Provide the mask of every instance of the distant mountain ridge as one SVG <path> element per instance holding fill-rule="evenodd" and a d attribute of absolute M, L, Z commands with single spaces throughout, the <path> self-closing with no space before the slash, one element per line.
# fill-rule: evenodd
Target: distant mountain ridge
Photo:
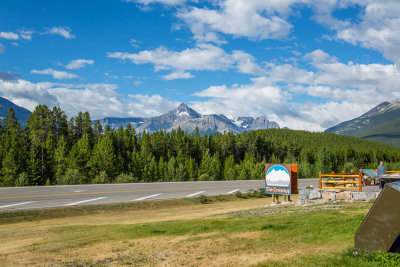
<path fill-rule="evenodd" d="M 200 133 L 205 134 L 218 132 L 223 133 L 225 132 L 240 133 L 246 130 L 248 131 L 253 130 L 275 128 L 279 128 L 279 126 L 276 122 L 270 121 L 263 116 L 261 116 L 255 119 L 251 117 L 240 117 L 235 121 L 231 120 L 224 115 L 218 115 L 214 114 L 210 115 L 203 115 L 195 111 L 182 102 L 177 108 L 164 114 L 149 118 L 142 118 L 138 117 L 130 118 L 121 118 L 109 117 L 99 120 L 103 126 L 108 125 L 113 128 L 117 128 L 121 126 L 125 127 L 130 123 L 135 128 L 137 132 L 144 132 L 142 131 L 152 132 L 160 130 L 170 131 L 179 127 L 185 132 L 192 133 L 198 128 Z"/>
<path fill-rule="evenodd" d="M 399 99 L 391 103 L 385 101 L 357 118 L 347 121 L 341 123 L 325 130 L 325 132 L 330 132 L 344 135 L 348 135 L 360 137 L 366 139 L 387 143 L 398 146 L 400 146 L 400 99 Z"/>
<path fill-rule="evenodd" d="M 4 98 L 0 97 L 0 124 L 3 124 L 3 120 L 5 119 L 8 114 L 8 110 L 12 107 L 15 112 L 15 115 L 18 120 L 21 124 L 22 127 L 25 127 L 27 119 L 28 119 L 31 113 L 30 111 L 24 108 L 19 106 L 8 100 Z"/>

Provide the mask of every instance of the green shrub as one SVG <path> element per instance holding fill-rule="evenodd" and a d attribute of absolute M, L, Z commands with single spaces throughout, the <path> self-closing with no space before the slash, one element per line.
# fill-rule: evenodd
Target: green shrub
<path fill-rule="evenodd" d="M 352 162 L 346 162 L 344 165 L 344 169 L 346 173 L 350 173 L 353 169 L 354 170 L 356 174 L 357 172 L 357 170 L 355 166 Z"/>
<path fill-rule="evenodd" d="M 252 189 L 249 189 L 247 193 L 248 196 L 251 197 L 257 197 L 258 194 L 256 190 Z"/>
<path fill-rule="evenodd" d="M 114 182 L 115 183 L 133 183 L 138 182 L 138 178 L 134 176 L 131 174 L 121 173 L 123 174 L 118 175 Z"/>
<path fill-rule="evenodd" d="M 217 196 L 214 198 L 218 201 L 222 201 L 220 202 L 225 201 L 227 200 L 227 196 L 225 195 L 221 195 L 221 194 Z"/>
<path fill-rule="evenodd" d="M 247 196 L 243 194 L 239 191 L 237 191 L 236 193 L 235 191 L 235 196 L 239 198 L 247 198 Z"/>
<path fill-rule="evenodd" d="M 68 169 L 65 174 L 65 175 L 62 176 L 60 180 L 61 184 L 71 185 L 78 184 L 82 184 L 84 179 L 84 178 L 79 172 L 77 169 Z"/>
<path fill-rule="evenodd" d="M 29 184 L 29 180 L 28 176 L 26 172 L 24 172 L 20 174 L 17 179 L 15 183 L 16 186 L 28 186 Z"/>
<path fill-rule="evenodd" d="M 200 181 L 208 181 L 212 180 L 210 176 L 208 175 L 210 174 L 204 173 L 200 175 L 198 179 Z"/>
<path fill-rule="evenodd" d="M 265 188 L 263 187 L 259 188 L 258 191 L 259 195 L 265 197 L 266 196 L 265 192 Z"/>
<path fill-rule="evenodd" d="M 110 182 L 110 178 L 109 177 L 105 171 L 102 171 L 92 180 L 92 184 L 103 184 L 108 183 Z"/>
<path fill-rule="evenodd" d="M 209 203 L 211 202 L 209 198 L 208 199 L 207 195 L 203 194 L 201 194 L 199 198 L 200 202 L 200 203 L 205 204 Z"/>

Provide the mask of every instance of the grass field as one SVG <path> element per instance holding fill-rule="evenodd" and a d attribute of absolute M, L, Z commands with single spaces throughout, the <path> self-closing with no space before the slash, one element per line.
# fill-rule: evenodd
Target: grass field
<path fill-rule="evenodd" d="M 299 207 L 292 205 L 267 207 L 272 198 L 266 198 L 231 196 L 220 196 L 207 199 L 203 198 L 93 206 L 34 211 L 0 213 L 0 265 L 9 266 L 17 265 L 64 266 L 193 266 L 360 266 L 395 265 L 399 257 L 381 254 L 364 255 L 352 253 L 354 234 L 372 204 L 368 203 L 344 203 Z"/>

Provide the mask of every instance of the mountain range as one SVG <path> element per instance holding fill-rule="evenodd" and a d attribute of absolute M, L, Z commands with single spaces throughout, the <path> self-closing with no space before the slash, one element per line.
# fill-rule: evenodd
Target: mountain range
<path fill-rule="evenodd" d="M 265 117 L 261 116 L 256 118 L 248 117 L 240 117 L 236 120 L 232 120 L 223 115 L 204 115 L 200 114 L 183 103 L 173 110 L 158 116 L 147 118 L 140 117 L 126 118 L 107 117 L 99 120 L 103 127 L 107 125 L 115 129 L 121 126 L 125 127 L 129 124 L 135 128 L 136 132 L 144 132 L 142 131 L 153 132 L 161 129 L 165 131 L 170 131 L 179 127 L 186 132 L 191 133 L 195 132 L 197 128 L 201 134 L 205 134 L 218 132 L 223 133 L 225 132 L 240 133 L 246 130 L 248 131 L 261 129 L 280 128 L 276 122 L 270 121 Z M 17 118 L 23 127 L 26 125 L 26 121 L 31 113 L 29 110 L 25 109 L 4 98 L 0 97 L 0 125 L 8 113 L 9 108 L 13 108 Z"/>
<path fill-rule="evenodd" d="M 16 117 L 23 127 L 25 126 L 26 122 L 26 121 L 31 113 L 30 111 L 24 108 L 19 106 L 8 100 L 4 98 L 0 97 L 0 124 L 3 124 L 3 121 L 6 117 L 10 108 L 13 108 Z"/>
<path fill-rule="evenodd" d="M 392 103 L 384 102 L 380 104 L 361 116 L 351 120 L 343 122 L 324 131 L 339 134 L 355 136 L 370 140 L 382 142 L 398 146 L 400 146 L 400 98 Z"/>
<path fill-rule="evenodd" d="M 198 129 L 199 133 L 204 134 L 219 132 L 222 133 L 227 132 L 231 132 L 236 134 L 245 131 L 274 128 L 279 128 L 279 126 L 276 122 L 270 121 L 263 116 L 255 118 L 249 117 L 240 117 L 236 120 L 232 120 L 223 115 L 218 115 L 214 114 L 210 115 L 203 115 L 195 111 L 182 102 L 177 108 L 164 114 L 149 118 L 140 118 L 136 117 L 132 118 L 121 118 L 109 117 L 99 120 L 103 127 L 107 125 L 115 129 L 121 126 L 125 127 L 130 123 L 135 128 L 137 132 L 144 132 L 142 131 L 153 132 L 161 129 L 165 131 L 170 131 L 179 127 L 185 132 L 192 133 Z"/>
<path fill-rule="evenodd" d="M 107 125 L 115 129 L 121 126 L 126 127 L 129 123 L 135 128 L 137 132 L 153 132 L 161 129 L 165 131 L 170 131 L 179 127 L 186 132 L 191 133 L 195 132 L 197 128 L 201 134 L 220 132 L 221 133 L 226 132 L 239 133 L 246 131 L 275 128 L 280 128 L 276 122 L 270 121 L 265 117 L 261 116 L 256 118 L 248 117 L 239 117 L 235 120 L 231 120 L 224 115 L 204 115 L 200 114 L 183 103 L 175 109 L 162 115 L 149 118 L 136 117 L 130 118 L 125 118 L 107 117 L 99 120 L 103 127 Z M 392 102 L 384 102 L 358 117 L 338 124 L 324 131 L 343 135 L 349 135 L 393 145 L 400 146 L 400 99 Z M 0 97 L 0 124 L 2 124 L 5 117 L 7 116 L 9 108 L 13 108 L 17 118 L 24 127 L 31 112 L 28 110 L 15 104 L 7 99 Z"/>

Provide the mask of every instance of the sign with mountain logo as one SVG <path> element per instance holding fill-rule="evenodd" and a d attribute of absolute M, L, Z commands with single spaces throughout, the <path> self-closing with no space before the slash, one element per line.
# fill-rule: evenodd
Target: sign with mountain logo
<path fill-rule="evenodd" d="M 297 164 L 266 164 L 265 167 L 266 174 L 265 177 L 265 194 L 286 195 L 291 195 L 292 193 L 297 193 Z M 292 189 L 296 189 L 293 191 Z M 291 187 L 294 186 L 294 188 Z"/>

